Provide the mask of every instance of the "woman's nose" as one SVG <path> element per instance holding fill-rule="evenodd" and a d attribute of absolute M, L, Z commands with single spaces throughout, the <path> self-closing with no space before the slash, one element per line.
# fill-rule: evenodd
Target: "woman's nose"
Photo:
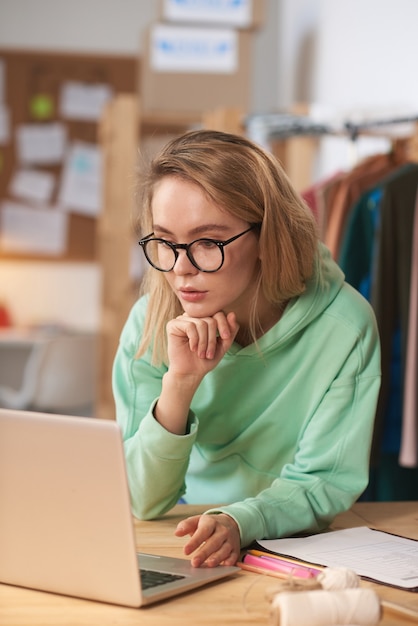
<path fill-rule="evenodd" d="M 177 274 L 181 275 L 188 274 L 194 274 L 199 271 L 192 263 L 188 257 L 186 250 L 180 249 L 182 250 L 178 250 L 178 256 L 175 264 L 173 270 Z"/>

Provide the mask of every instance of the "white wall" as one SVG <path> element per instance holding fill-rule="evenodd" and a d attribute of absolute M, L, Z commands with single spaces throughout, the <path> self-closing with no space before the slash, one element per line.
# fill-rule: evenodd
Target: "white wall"
<path fill-rule="evenodd" d="M 416 26 L 418 22 L 418 2 L 414 0 L 279 0 L 279 33 L 280 43 L 278 63 L 279 79 L 279 105 L 288 106 L 297 101 L 317 102 L 344 110 L 372 108 L 384 110 L 418 106 L 418 90 L 416 82 L 416 60 L 418 56 L 418 39 L 416 35 Z"/>
<path fill-rule="evenodd" d="M 311 102 L 312 90 L 311 80 L 312 74 L 312 65 L 314 61 L 314 49 L 318 35 L 319 21 L 319 0 L 279 0 L 279 46 L 278 65 L 279 79 L 278 106 L 285 109 L 291 106 L 296 102 Z"/>
<path fill-rule="evenodd" d="M 141 30 L 157 18 L 158 3 L 152 0 L 0 0 L 0 45 L 5 46 L 51 50 L 85 51 L 113 53 L 136 54 L 139 50 Z"/>
<path fill-rule="evenodd" d="M 418 21 L 418 2 L 412 0 L 320 0 L 319 5 L 317 48 L 312 95 L 312 99 L 343 108 L 371 108 L 387 110 L 391 108 L 409 107 L 418 110 L 418 88 L 416 74 L 418 51 L 417 25 Z"/>

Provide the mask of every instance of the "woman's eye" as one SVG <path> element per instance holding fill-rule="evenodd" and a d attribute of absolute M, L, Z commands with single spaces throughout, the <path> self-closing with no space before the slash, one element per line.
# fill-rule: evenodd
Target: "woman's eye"
<path fill-rule="evenodd" d="M 165 240 L 161 239 L 159 240 L 158 241 L 158 245 L 163 248 L 169 248 L 171 247 L 171 243 Z"/>
<path fill-rule="evenodd" d="M 212 240 L 199 240 L 201 241 L 197 242 L 200 247 L 205 248 L 212 248 L 217 247 L 216 243 Z"/>

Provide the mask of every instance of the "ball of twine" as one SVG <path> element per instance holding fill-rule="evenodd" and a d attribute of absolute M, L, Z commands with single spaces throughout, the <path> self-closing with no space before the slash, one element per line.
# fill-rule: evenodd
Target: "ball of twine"
<path fill-rule="evenodd" d="M 273 626 L 338 626 L 355 624 L 359 626 L 377 626 L 381 618 L 381 607 L 378 595 L 372 589 L 350 588 L 337 591 L 321 590 L 307 591 L 296 594 L 288 592 L 280 593 L 273 599 L 271 617 Z"/>
<path fill-rule="evenodd" d="M 341 590 L 345 589 L 356 588 L 360 586 L 360 577 L 353 571 L 344 567 L 335 567 L 333 568 L 326 568 L 317 576 L 317 580 L 323 589 L 328 590 Z"/>
<path fill-rule="evenodd" d="M 361 578 L 352 570 L 342 567 L 330 567 L 324 569 L 319 575 L 312 579 L 298 579 L 291 576 L 268 591 L 268 596 L 271 601 L 271 618 L 273 626 L 333 626 L 337 624 L 351 624 L 347 619 L 356 619 L 358 625 L 373 625 L 379 623 L 383 609 L 407 618 L 418 619 L 418 612 L 407 607 L 391 602 L 380 600 L 377 594 L 371 590 L 360 589 Z M 305 596 L 300 595 L 292 598 L 293 594 L 288 592 L 305 592 Z M 302 609 L 302 615 L 298 609 L 308 604 L 312 607 L 308 610 Z"/>
<path fill-rule="evenodd" d="M 354 623 L 361 625 L 373 626 L 379 622 L 381 614 L 380 602 L 378 596 L 372 591 L 359 589 L 360 585 L 360 577 L 353 571 L 344 567 L 330 567 L 323 570 L 319 575 L 312 579 L 298 579 L 290 577 L 275 588 L 275 592 L 271 591 L 271 621 L 274 626 L 329 626 Z M 296 596 L 291 592 L 299 592 Z"/>

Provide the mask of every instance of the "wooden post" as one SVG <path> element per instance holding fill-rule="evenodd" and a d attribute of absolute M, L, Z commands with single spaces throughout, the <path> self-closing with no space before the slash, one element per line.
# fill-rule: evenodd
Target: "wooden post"
<path fill-rule="evenodd" d="M 202 117 L 202 121 L 204 129 L 216 130 L 236 134 L 244 134 L 243 118 L 243 114 L 240 109 L 232 108 L 219 108 L 206 112 Z"/>
<path fill-rule="evenodd" d="M 113 362 L 122 328 L 137 294 L 131 275 L 131 249 L 134 244 L 134 213 L 135 173 L 138 156 L 139 128 L 139 105 L 137 96 L 129 94 L 121 94 L 111 101 L 104 112 L 99 129 L 99 139 L 103 156 L 103 210 L 98 222 L 98 260 L 102 270 L 102 316 L 99 346 L 98 381 L 98 395 L 96 407 L 96 416 L 114 420 L 115 412 L 111 380 Z"/>
<path fill-rule="evenodd" d="M 314 164 L 318 149 L 318 138 L 315 136 L 295 136 L 280 140 L 275 140 L 271 141 L 273 154 L 278 158 L 296 190 L 301 192 L 308 188 L 312 183 L 314 178 Z"/>

